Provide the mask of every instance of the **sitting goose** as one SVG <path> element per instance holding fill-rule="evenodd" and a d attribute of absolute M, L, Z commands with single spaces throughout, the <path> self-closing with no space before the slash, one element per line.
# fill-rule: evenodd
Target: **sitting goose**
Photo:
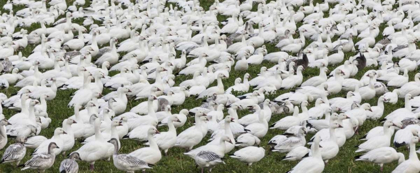
<path fill-rule="evenodd" d="M 71 153 L 68 159 L 63 160 L 60 165 L 59 171 L 61 172 L 59 173 L 77 173 L 79 170 L 79 166 L 76 160 L 80 160 L 80 155 L 76 152 L 72 153 Z"/>
<path fill-rule="evenodd" d="M 151 165 L 141 160 L 134 156 L 126 154 L 118 154 L 118 148 L 119 150 L 118 141 L 116 138 L 112 138 L 112 139 L 108 141 L 110 143 L 114 145 L 113 164 L 114 162 L 115 167 L 120 170 L 125 171 L 129 173 L 134 173 L 134 172 L 142 169 L 143 171 L 146 169 L 150 169 L 151 167 Z"/>
<path fill-rule="evenodd" d="M 57 148 L 57 149 L 59 148 L 55 142 L 51 142 L 48 147 L 48 153 L 37 154 L 35 155 L 29 160 L 25 163 L 25 167 L 20 170 L 24 171 L 23 170 L 31 169 L 35 169 L 40 171 L 43 172 L 47 169 L 53 166 L 53 165 L 55 161 L 55 155 L 52 151 Z"/>
<path fill-rule="evenodd" d="M 17 142 L 8 146 L 8 147 L 5 151 L 0 162 L 1 163 L 11 163 L 16 162 L 16 166 L 18 166 L 20 162 L 24 157 L 26 154 L 26 148 L 24 145 L 24 138 L 17 138 Z"/>

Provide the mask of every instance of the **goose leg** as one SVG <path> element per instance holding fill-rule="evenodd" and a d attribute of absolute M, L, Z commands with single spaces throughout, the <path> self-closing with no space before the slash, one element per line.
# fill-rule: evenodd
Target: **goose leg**
<path fill-rule="evenodd" d="M 383 164 L 380 164 L 380 169 L 382 173 L 383 171 Z"/>
<path fill-rule="evenodd" d="M 204 168 L 201 168 L 201 173 L 204 173 Z"/>
<path fill-rule="evenodd" d="M 90 164 L 90 170 L 93 171 L 94 171 L 94 162 Z"/>

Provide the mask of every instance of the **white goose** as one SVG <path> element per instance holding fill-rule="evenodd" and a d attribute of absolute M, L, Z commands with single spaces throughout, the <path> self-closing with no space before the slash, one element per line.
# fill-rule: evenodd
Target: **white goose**
<path fill-rule="evenodd" d="M 207 120 L 204 113 L 200 111 L 195 114 L 195 125 L 185 130 L 178 135 L 177 140 L 175 146 L 188 149 L 190 150 L 196 145 L 201 142 L 201 141 L 207 133 L 207 129 L 206 125 L 204 121 Z"/>
<path fill-rule="evenodd" d="M 394 160 L 398 160 L 398 164 L 400 164 L 405 161 L 405 157 L 403 153 L 397 152 L 394 148 L 388 147 L 382 147 L 380 148 L 374 149 L 368 152 L 363 155 L 357 156 L 355 157 L 356 161 L 365 161 L 372 162 L 376 164 L 380 165 L 381 171 L 382 173 L 383 169 L 383 165 L 389 163 L 393 162 Z"/>
<path fill-rule="evenodd" d="M 254 163 L 260 161 L 265 156 L 265 152 L 264 148 L 260 147 L 248 146 L 237 151 L 232 155 L 229 157 L 235 158 L 239 160 L 248 164 L 248 166 L 250 166 Z"/>
<path fill-rule="evenodd" d="M 160 132 L 152 128 L 150 128 L 148 132 L 148 139 L 150 146 L 151 147 L 146 147 L 138 149 L 130 153 L 129 156 L 132 156 L 144 161 L 145 162 L 149 164 L 155 164 L 159 161 L 161 160 L 162 156 L 158 146 L 153 136 L 155 134 Z"/>
<path fill-rule="evenodd" d="M 320 139 L 319 137 L 315 137 L 314 142 L 311 147 L 311 156 L 306 158 L 301 161 L 293 168 L 288 172 L 293 173 L 309 172 L 314 173 L 322 173 L 324 169 L 325 165 L 322 159 L 322 158 L 319 145 Z"/>

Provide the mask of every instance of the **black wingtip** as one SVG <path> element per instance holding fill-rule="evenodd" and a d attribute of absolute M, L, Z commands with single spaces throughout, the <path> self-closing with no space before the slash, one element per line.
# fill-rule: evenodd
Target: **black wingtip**
<path fill-rule="evenodd" d="M 355 160 L 360 158 L 362 155 L 359 155 L 357 156 L 354 157 Z"/>
<path fill-rule="evenodd" d="M 129 139 L 129 135 L 127 133 L 126 135 L 121 138 L 123 139 Z"/>
<path fill-rule="evenodd" d="M 405 142 L 400 143 L 396 142 L 394 142 L 394 146 L 397 148 L 401 147 L 402 146 L 406 145 Z"/>
<path fill-rule="evenodd" d="M 270 124 L 270 128 L 271 128 L 275 127 L 275 123 L 271 125 Z"/>

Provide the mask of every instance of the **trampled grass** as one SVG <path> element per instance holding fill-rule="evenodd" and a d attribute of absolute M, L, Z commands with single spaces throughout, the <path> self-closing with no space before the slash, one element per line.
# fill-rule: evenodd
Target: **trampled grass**
<path fill-rule="evenodd" d="M 359 173 L 366 172 L 379 172 L 379 166 L 370 163 L 358 162 L 354 161 L 356 146 L 363 142 L 358 140 L 375 126 L 382 126 L 379 121 L 368 120 L 359 130 L 359 133 L 347 141 L 344 146 L 340 148 L 339 154 L 333 159 L 329 161 L 325 168 L 325 173 L 336 173 L 355 172 Z M 266 149 L 266 155 L 260 162 L 256 163 L 249 167 L 237 160 L 225 156 L 226 165 L 219 165 L 214 168 L 212 172 L 286 172 L 298 163 L 296 162 L 280 161 L 285 154 L 269 152 L 269 148 L 266 143 L 274 136 L 283 132 L 279 130 L 269 130 L 268 134 L 263 138 L 261 143 Z M 48 102 L 48 113 L 53 121 L 47 129 L 43 129 L 40 135 L 51 137 L 55 128 L 61 127 L 62 121 L 73 114 L 73 109 L 67 107 L 67 103 L 71 100 L 70 95 L 75 91 L 65 90 L 67 91 L 59 90 L 56 99 Z M 184 155 L 184 149 L 174 148 L 169 151 L 169 156 L 164 156 L 160 162 L 152 169 L 146 172 L 181 172 L 185 173 L 192 172 L 199 172 L 192 159 Z M 99 161 L 95 163 L 95 172 L 101 173 L 106 172 L 121 172 L 116 169 L 111 161 Z M 142 147 L 142 144 L 132 140 L 121 140 L 122 146 L 120 153 L 128 153 Z M 190 109 L 195 107 L 201 105 L 202 100 L 196 100 L 193 98 L 188 98 L 182 106 L 174 106 L 171 113 L 178 113 L 182 108 Z M 264 66 L 270 67 L 276 64 L 265 62 L 257 66 L 250 66 L 248 72 L 252 77 L 256 77 L 261 67 Z M 232 85 L 236 77 L 242 77 L 244 73 L 232 71 L 229 79 L 222 80 L 226 88 Z M 384 114 L 385 116 L 394 110 L 404 106 L 404 101 L 400 101 L 395 105 L 386 104 Z M 20 169 L 8 164 L 0 164 L 0 172 L 21 172 Z M 57 172 L 61 161 L 68 156 L 58 155 L 54 166 L 45 172 Z M 319 69 L 306 69 L 303 73 L 305 79 L 309 78 L 319 73 Z M 79 160 L 80 172 L 89 172 L 87 163 Z M 12 87 L 6 90 L 0 90 L 0 92 L 5 93 L 10 96 L 20 89 Z M 185 126 L 177 130 L 178 134 L 193 124 L 193 118 L 189 117 L 188 121 Z M 385 165 L 384 172 L 391 172 L 397 165 L 396 161 L 395 163 Z M 35 46 L 30 45 L 22 51 L 24 56 L 30 55 Z M 200 0 L 201 5 L 206 9 L 213 3 L 213 0 Z M 141 102 L 130 98 L 127 111 Z M 269 125 L 287 115 L 273 115 Z M 4 108 L 4 115 L 8 118 L 15 114 L 15 112 Z M 275 94 L 266 96 L 271 99 L 290 90 L 281 90 Z M 179 76 L 176 78 L 177 84 L 180 81 L 191 78 L 191 76 Z M 28 161 L 33 150 L 29 149 L 25 158 L 22 162 Z M 279 51 L 272 45 L 267 45 L 268 52 Z M 376 106 L 377 101 L 377 97 L 366 102 Z M 25 29 L 31 31 L 41 26 L 38 24 Z M 360 78 L 368 69 L 365 69 L 357 74 L 356 78 Z M 72 150 L 76 150 L 81 147 L 80 141 L 78 141 Z M 209 136 L 208 134 L 199 146 L 206 144 Z M 346 93 L 342 92 L 332 97 L 344 97 Z M 246 111 L 239 111 L 239 117 L 249 113 Z M 15 12 L 24 7 L 15 5 L 14 10 Z M 406 148 L 399 149 L 408 157 Z M 226 20 L 225 16 L 219 16 L 218 20 Z M 0 1 L 0 7 L 4 6 L 5 0 Z M 167 127 L 161 127 L 159 131 L 166 131 Z M 410 80 L 413 80 L 414 73 L 410 73 Z M 346 54 L 347 59 L 354 54 Z M 31 169 L 24 172 L 34 172 Z M 313 135 L 311 134 L 306 137 L 308 139 Z M 68 4 L 72 3 L 72 0 L 68 0 Z M 329 67 L 330 71 L 336 67 Z M 9 144 L 14 142 L 11 138 Z M 381 34 L 377 40 L 382 38 Z M 1 156 L 4 150 L 3 149 L 0 153 Z M 16 31 L 20 31 L 19 27 Z M 296 33 L 295 37 L 299 37 Z M 380 30 L 383 30 L 383 25 Z M 181 56 L 178 53 L 177 57 Z M 111 92 L 107 90 L 104 92 Z M 6 12 L 2 10 L 2 13 Z"/>

